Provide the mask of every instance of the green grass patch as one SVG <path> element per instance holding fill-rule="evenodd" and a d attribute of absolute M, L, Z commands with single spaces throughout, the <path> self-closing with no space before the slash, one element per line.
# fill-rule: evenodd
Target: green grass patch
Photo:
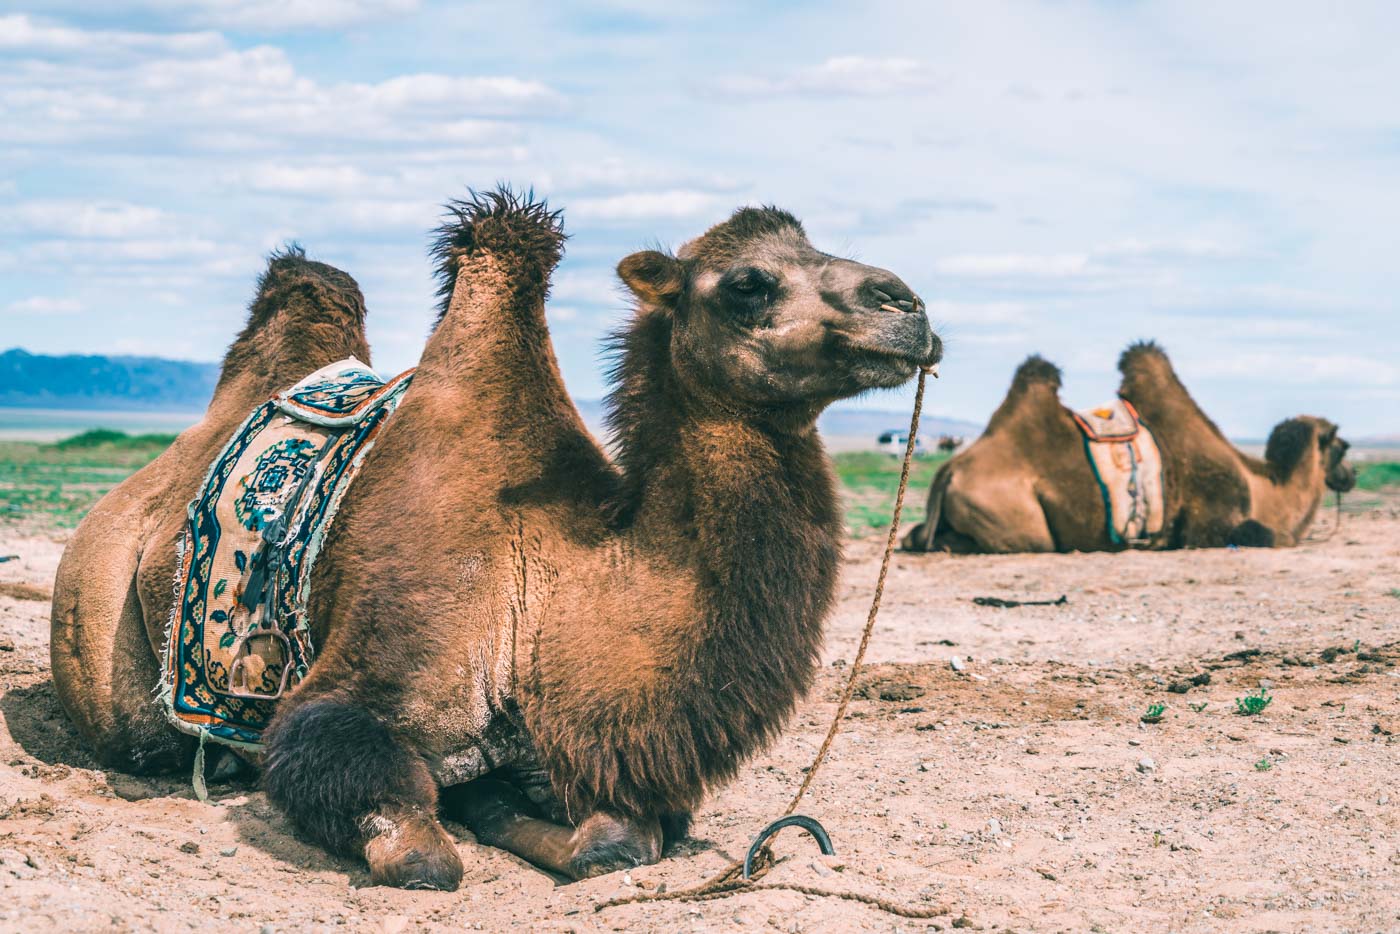
<path fill-rule="evenodd" d="M 894 500 L 902 465 L 902 457 L 879 452 L 845 452 L 833 457 L 836 472 L 841 485 L 846 524 L 854 535 L 864 535 L 887 528 L 892 518 Z M 939 468 L 949 457 L 944 454 L 916 455 L 912 467 L 902 515 L 904 528 L 908 528 L 923 520 L 929 484 Z"/>
<path fill-rule="evenodd" d="M 1236 699 L 1236 709 L 1238 714 L 1246 716 L 1256 716 L 1262 713 L 1271 703 L 1273 699 L 1266 689 L 1261 687 L 1256 694 L 1248 695 Z"/>
<path fill-rule="evenodd" d="M 99 498 L 161 453 L 174 440 L 174 435 L 152 434 L 131 436 L 119 431 L 95 430 L 52 444 L 29 442 L 0 442 L 0 522 L 11 523 L 36 519 L 61 528 L 73 528 Z"/>
<path fill-rule="evenodd" d="M 1359 465 L 1356 485 L 1359 490 L 1375 491 L 1390 487 L 1400 487 L 1400 463 L 1394 462 L 1368 462 Z"/>
<path fill-rule="evenodd" d="M 124 432 L 110 429 L 93 429 L 57 442 L 49 447 L 62 451 L 103 449 L 109 451 L 148 451 L 153 449 L 158 452 L 169 446 L 177 436 L 173 434 L 152 434 L 130 435 Z"/>

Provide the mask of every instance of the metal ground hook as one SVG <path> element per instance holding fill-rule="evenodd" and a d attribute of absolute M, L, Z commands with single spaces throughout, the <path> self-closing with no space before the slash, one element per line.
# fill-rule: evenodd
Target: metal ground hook
<path fill-rule="evenodd" d="M 823 826 L 815 819 L 804 815 L 794 814 L 779 819 L 769 824 L 756 836 L 747 853 L 743 863 L 742 880 L 750 880 L 753 860 L 765 843 L 783 829 L 790 826 L 796 826 L 808 832 L 816 841 L 823 855 L 834 855 L 835 851 L 829 836 Z"/>

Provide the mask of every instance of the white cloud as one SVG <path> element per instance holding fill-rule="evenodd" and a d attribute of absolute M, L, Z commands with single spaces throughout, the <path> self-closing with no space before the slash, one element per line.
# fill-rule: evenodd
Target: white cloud
<path fill-rule="evenodd" d="M 963 301 L 933 300 L 927 302 L 927 313 L 930 319 L 936 323 L 967 324 L 1017 324 L 1025 322 L 1031 310 L 1030 306 L 1019 302 L 991 301 Z"/>
<path fill-rule="evenodd" d="M 1202 360 L 1192 365 L 1192 370 L 1200 375 L 1242 379 L 1257 381 L 1261 374 L 1284 374 L 1290 384 L 1392 386 L 1400 383 L 1400 366 L 1370 357 L 1352 353 L 1266 352 L 1246 352 Z"/>
<path fill-rule="evenodd" d="M 210 54 L 226 47 L 224 39 L 217 32 L 173 33 L 148 33 L 114 30 L 87 30 L 36 20 L 24 14 L 0 15 L 0 50 L 21 55 L 56 55 L 110 56 L 122 53 L 156 54 L 189 56 Z"/>
<path fill-rule="evenodd" d="M 580 218 L 613 221 L 633 221 L 647 219 L 678 219 L 695 217 L 713 213 L 719 205 L 718 195 L 710 192 L 690 189 L 676 189 L 656 192 L 634 192 L 603 197 L 575 199 L 567 208 L 567 214 Z"/>
<path fill-rule="evenodd" d="M 839 56 L 827 59 L 819 65 L 796 69 L 779 76 L 736 76 L 720 79 L 717 86 L 722 92 L 761 96 L 790 94 L 803 95 L 832 95 L 881 96 L 926 88 L 933 82 L 927 67 L 915 59 L 896 57 Z"/>
<path fill-rule="evenodd" d="M 97 241 L 86 241 L 75 239 L 46 240 L 26 245 L 18 252 L 21 263 L 43 263 L 69 265 L 80 263 L 90 267 L 103 266 L 111 267 L 131 262 L 146 263 L 159 263 L 217 256 L 220 250 L 219 245 L 205 238 L 173 235 L 163 238 L 115 238 Z M 245 265 L 243 269 L 256 269 L 254 265 Z"/>
<path fill-rule="evenodd" d="M 596 270 L 589 271 L 562 271 L 555 276 L 551 290 L 553 299 L 569 303 L 602 304 L 615 302 L 622 288 L 615 276 Z"/>
<path fill-rule="evenodd" d="M 104 239 L 146 236 L 170 231 L 173 225 L 171 216 L 157 208 L 121 202 L 85 202 L 74 200 L 32 200 L 0 209 L 0 218 L 16 228 L 38 235 Z"/>
<path fill-rule="evenodd" d="M 39 296 L 29 298 L 12 302 L 4 308 L 7 313 L 28 315 L 49 316 L 74 314 L 83 310 L 84 306 L 80 301 L 74 299 Z"/>
<path fill-rule="evenodd" d="M 1084 276 L 1090 272 L 1090 257 L 1086 254 L 1012 254 L 971 254 L 943 257 L 935 261 L 934 267 L 936 272 L 943 275 L 979 278 L 1047 278 L 1058 279 Z"/>
<path fill-rule="evenodd" d="M 330 149 L 334 144 L 425 143 L 501 146 L 515 134 L 503 120 L 556 110 L 563 98 L 543 82 L 510 76 L 404 75 L 377 82 L 324 83 L 300 74 L 282 49 L 266 45 L 239 50 L 214 33 L 177 36 L 39 26 L 26 17 L 7 17 L 3 22 L 12 40 L 34 54 L 0 73 L 0 140 L 29 147 L 113 143 L 221 151 Z M 102 48 L 112 43 L 143 49 L 143 54 L 116 58 L 85 54 L 88 48 Z"/>
<path fill-rule="evenodd" d="M 272 33 L 306 29 L 329 29 L 411 14 L 419 8 L 419 0 L 131 0 L 123 5 L 129 10 L 139 10 L 165 16 L 184 24 L 258 33 Z M 48 0 L 51 12 L 108 12 L 111 5 L 105 0 Z"/>
<path fill-rule="evenodd" d="M 178 8 L 185 7 L 184 12 L 191 20 L 221 27 L 259 32 L 304 28 L 335 28 L 378 19 L 409 14 L 419 7 L 417 0 L 198 0 L 192 3 L 187 0 L 166 0 L 160 5 Z"/>
<path fill-rule="evenodd" d="M 364 191 L 372 184 L 370 178 L 357 167 L 350 165 L 316 165 L 260 164 L 241 173 L 241 180 L 250 188 L 257 191 L 297 194 L 344 194 Z"/>

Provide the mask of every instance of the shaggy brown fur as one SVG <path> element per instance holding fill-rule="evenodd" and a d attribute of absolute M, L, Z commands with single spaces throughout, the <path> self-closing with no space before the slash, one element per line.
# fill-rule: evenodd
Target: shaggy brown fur
<path fill-rule="evenodd" d="M 280 711 L 269 740 L 268 790 L 308 834 L 339 850 L 362 846 L 377 880 L 402 884 L 455 885 L 462 870 L 450 845 L 431 845 L 429 873 L 376 857 L 374 839 L 407 829 L 426 840 L 437 834 L 427 774 L 446 786 L 490 768 L 532 790 L 546 821 L 508 785 L 483 781 L 448 795 L 446 805 L 488 841 L 570 876 L 582 876 L 658 858 L 663 823 L 675 832 L 706 793 L 773 737 L 810 681 L 838 564 L 841 522 L 827 461 L 813 426 L 826 403 L 872 386 L 900 384 L 940 352 L 920 307 L 910 314 L 879 311 L 868 296 L 918 302 L 894 275 L 818 253 L 789 214 L 745 209 L 673 256 L 651 251 L 623 259 L 618 271 L 640 302 L 632 322 L 616 339 L 610 419 L 618 441 L 615 465 L 592 442 L 564 390 L 545 327 L 544 298 L 563 240 L 555 212 L 504 190 L 456 204 L 435 250 L 452 289 L 409 392 L 344 502 L 313 586 L 313 615 L 323 651 L 313 672 Z M 360 730 L 367 713 L 389 730 L 360 761 L 340 764 L 332 736 Z M 293 772 L 293 763 L 310 760 L 323 767 Z M 456 764 L 469 752 L 479 764 L 464 770 Z"/>
<path fill-rule="evenodd" d="M 593 443 L 564 389 L 545 325 L 544 299 L 564 242 L 556 212 L 503 189 L 453 204 L 436 246 L 446 302 L 411 386 L 343 501 L 314 573 L 310 612 L 319 661 L 280 709 L 267 735 L 266 788 L 304 834 L 336 851 L 363 854 L 377 883 L 455 888 L 463 872 L 458 850 L 437 822 L 438 799 L 485 843 L 503 846 L 549 869 L 577 878 L 659 858 L 662 839 L 683 832 L 690 811 L 776 733 L 811 679 L 840 556 L 841 522 L 830 469 L 813 424 L 824 405 L 868 388 L 898 386 L 942 355 L 916 295 L 893 274 L 815 251 L 793 216 L 773 209 L 743 209 L 673 256 L 651 250 L 623 259 L 618 272 L 637 298 L 637 313 L 618 337 L 610 418 L 618 440 L 615 463 Z M 189 468 L 201 473 L 213 453 L 205 450 Z"/>
<path fill-rule="evenodd" d="M 313 370 L 352 354 L 367 362 L 363 299 L 354 281 L 340 270 L 307 259 L 299 246 L 273 254 L 250 309 L 248 324 L 227 352 L 220 381 L 202 421 L 182 433 L 167 451 L 105 496 L 83 520 L 66 548 L 55 582 L 51 621 L 51 656 L 57 695 L 85 740 L 105 764 L 137 773 L 189 766 L 194 741 L 170 727 L 153 699 L 166 621 L 170 614 L 177 541 L 183 530 L 186 509 L 216 454 L 252 409 Z"/>
<path fill-rule="evenodd" d="M 1167 525 L 1150 548 L 1296 545 L 1311 523 L 1325 488 L 1344 491 L 1354 485 L 1354 472 L 1344 461 L 1347 445 L 1328 421 L 1309 417 L 1292 418 L 1274 427 L 1263 462 L 1237 451 L 1189 396 L 1162 349 L 1150 341 L 1131 345 L 1120 358 L 1121 396 L 1131 402 L 1153 431 L 1163 455 Z M 1126 546 L 1113 544 L 1106 530 L 1106 508 L 1084 453 L 1081 431 L 1058 399 L 1059 369 L 1034 356 L 1019 368 L 1010 391 L 980 440 L 944 465 L 931 483 L 927 519 L 904 538 L 905 549 L 987 552 L 1116 550 Z"/>

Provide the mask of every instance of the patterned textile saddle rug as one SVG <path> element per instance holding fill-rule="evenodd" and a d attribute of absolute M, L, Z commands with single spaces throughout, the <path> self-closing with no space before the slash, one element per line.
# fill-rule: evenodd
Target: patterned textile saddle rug
<path fill-rule="evenodd" d="M 1071 413 L 1083 433 L 1085 453 L 1093 470 L 1107 509 L 1107 531 L 1113 544 L 1145 544 L 1163 528 L 1165 511 L 1161 454 L 1153 434 L 1128 400 L 1118 399 L 1108 406 Z"/>
<path fill-rule="evenodd" d="M 313 567 L 339 504 L 371 447 L 411 383 L 412 370 L 386 382 L 365 365 L 352 358 L 324 367 L 253 411 L 217 456 L 197 497 L 191 502 L 176 575 L 176 600 L 169 625 L 159 693 L 171 722 L 185 733 L 220 742 L 251 750 L 261 749 L 261 734 L 273 715 L 276 700 L 304 677 L 315 657 L 305 613 Z"/>

